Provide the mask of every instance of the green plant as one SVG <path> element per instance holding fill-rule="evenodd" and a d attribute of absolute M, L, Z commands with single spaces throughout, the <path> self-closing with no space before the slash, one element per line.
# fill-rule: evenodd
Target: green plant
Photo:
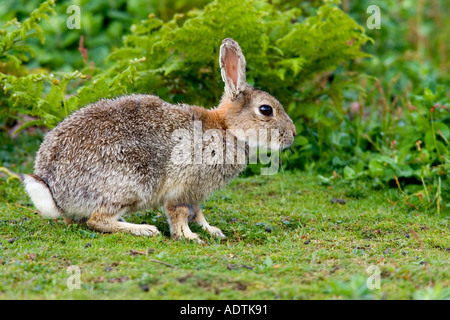
<path fill-rule="evenodd" d="M 104 65 L 104 61 L 113 49 L 122 46 L 122 37 L 128 33 L 132 24 L 137 23 L 153 14 L 165 21 L 170 20 L 174 14 L 188 11 L 193 8 L 202 8 L 209 0 L 118 0 L 114 1 L 104 0 L 58 0 L 54 8 L 55 13 L 40 24 L 46 38 L 46 42 L 43 46 L 39 41 L 30 40 L 29 44 L 36 54 L 33 60 L 29 62 L 28 67 L 35 68 L 39 67 L 54 70 L 61 70 L 67 72 L 72 72 L 85 66 L 85 61 L 79 51 L 80 37 L 84 37 L 84 46 L 89 49 L 89 64 Z M 18 0 L 14 1 L 3 1 L 0 11 L 0 25 L 15 18 L 20 21 L 27 18 L 30 12 L 40 5 L 41 0 Z M 71 14 L 66 11 L 70 5 L 77 5 L 80 9 L 81 28 L 69 30 L 66 25 L 68 19 Z"/>
<path fill-rule="evenodd" d="M 73 100 L 65 98 L 67 85 L 72 80 L 85 77 L 78 71 L 67 74 L 61 74 L 59 79 L 55 74 L 44 71 L 35 73 L 28 71 L 24 64 L 35 54 L 27 40 L 37 38 L 43 43 L 45 39 L 43 30 L 38 23 L 43 19 L 48 19 L 49 15 L 53 13 L 54 1 L 49 0 L 44 2 L 21 23 L 15 19 L 7 23 L 0 31 L 0 90 L 1 94 L 0 99 L 0 113 L 3 118 L 15 118 L 18 114 L 29 115 L 39 118 L 25 124 L 21 129 L 34 125 L 42 125 L 53 126 L 64 117 L 68 116 L 74 109 Z"/>
<path fill-rule="evenodd" d="M 296 108 L 295 114 L 300 115 L 296 123 L 300 137 L 296 139 L 297 146 L 294 153 L 285 153 L 285 169 L 299 168 L 319 171 L 321 182 L 331 185 L 338 183 L 346 184 L 352 190 L 368 186 L 378 188 L 387 187 L 400 188 L 403 196 L 395 201 L 403 201 L 412 210 L 448 213 L 450 208 L 449 189 L 449 161 L 448 126 L 449 122 L 448 65 L 444 60 L 448 55 L 448 47 L 444 39 L 449 29 L 443 27 L 445 17 L 443 4 L 437 1 L 422 2 L 415 6 L 414 2 L 399 2 L 387 0 L 378 3 L 382 13 L 382 29 L 366 30 L 367 34 L 376 41 L 363 44 L 364 51 L 373 55 L 370 59 L 358 59 L 322 78 L 322 86 L 345 86 L 334 95 L 316 97 L 312 94 L 313 100 L 305 100 L 301 108 Z M 353 2 L 343 1 L 343 9 L 358 22 L 364 23 L 368 16 L 365 9 L 372 3 L 368 1 Z M 356 72 L 359 77 L 347 77 Z"/>
<path fill-rule="evenodd" d="M 192 11 L 187 15 L 177 15 L 167 23 L 152 16 L 131 27 L 131 34 L 124 38 L 124 46 L 113 51 L 108 59 L 112 66 L 103 71 L 97 68 L 92 69 L 88 66 L 81 71 L 89 78 L 85 81 L 80 81 L 67 94 L 66 89 L 70 81 L 85 76 L 78 72 L 63 75 L 58 78 L 46 72 L 28 74 L 19 78 L 7 73 L 1 75 L 2 91 L 7 94 L 3 100 L 7 114 L 13 111 L 38 117 L 39 119 L 27 125 L 44 124 L 51 127 L 68 114 L 79 107 L 102 98 L 108 98 L 122 94 L 150 92 L 170 101 L 194 103 L 212 106 L 218 102 L 222 89 L 216 49 L 224 37 L 233 37 L 241 43 L 249 61 L 249 81 L 257 86 L 271 87 L 271 92 L 286 104 L 298 100 L 302 93 L 299 89 L 302 83 L 327 70 L 331 70 L 345 61 L 366 55 L 358 48 L 368 40 L 362 28 L 334 5 L 326 4 L 317 9 L 317 15 L 298 21 L 302 11 L 295 9 L 282 11 L 274 4 L 259 0 L 242 2 L 234 0 L 225 2 L 215 1 L 208 5 L 201 11 Z M 47 1 L 33 15 L 44 14 L 53 6 L 53 1 Z M 30 29 L 35 28 L 40 38 L 44 37 L 37 21 L 30 25 Z M 4 27 L 5 43 L 11 37 L 9 29 Z M 319 88 L 314 94 L 326 94 L 325 90 Z M 33 35 L 25 36 L 22 30 L 22 42 Z M 25 61 L 16 61 L 16 69 Z M 339 86 L 333 86 L 331 90 L 336 91 Z M 302 46 L 297 45 L 302 40 Z M 23 44 L 29 50 L 30 46 Z M 291 111 L 296 107 L 291 105 Z"/>
<path fill-rule="evenodd" d="M 385 124 L 381 121 L 369 120 L 359 115 L 354 119 L 348 119 L 342 123 L 342 128 L 337 132 L 332 140 L 335 155 L 330 159 L 331 165 L 342 178 L 349 183 L 356 180 L 368 181 L 373 187 L 392 186 L 401 189 L 405 201 L 411 208 L 428 210 L 433 207 L 438 213 L 442 210 L 448 211 L 450 200 L 448 196 L 450 188 L 449 181 L 450 164 L 449 143 L 450 131 L 448 125 L 450 118 L 448 107 L 448 98 L 443 87 L 439 87 L 435 94 L 428 89 L 421 95 L 414 95 L 407 103 L 407 107 L 397 110 L 396 115 L 389 120 L 389 124 Z M 330 184 L 336 181 L 337 174 L 328 178 L 321 176 L 322 182 Z M 379 114 L 373 113 L 372 117 L 382 118 Z M 353 132 L 354 136 L 346 135 L 347 132 Z"/>

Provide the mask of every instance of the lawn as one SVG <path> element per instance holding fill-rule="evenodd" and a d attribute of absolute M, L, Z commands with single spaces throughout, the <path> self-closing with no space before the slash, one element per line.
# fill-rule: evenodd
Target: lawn
<path fill-rule="evenodd" d="M 295 171 L 269 176 L 239 177 L 227 187 L 211 196 L 204 204 L 205 215 L 210 223 L 222 229 L 228 239 L 219 243 L 198 227 L 190 226 L 206 241 L 203 245 L 170 239 L 168 225 L 162 211 L 139 212 L 127 217 L 128 222 L 155 224 L 161 232 L 160 236 L 153 238 L 136 237 L 128 234 L 102 234 L 90 231 L 85 225 L 65 225 L 62 220 L 44 220 L 37 214 L 19 181 L 11 180 L 7 183 L 3 175 L 0 182 L 0 299 L 427 299 L 450 299 L 449 242 L 448 213 L 442 211 L 441 216 L 417 212 L 396 201 L 399 193 L 394 189 L 374 191 L 356 188 L 320 186 L 316 175 Z M 27 142 L 26 134 L 17 142 L 25 149 L 10 155 L 22 170 L 31 171 L 32 150 L 38 146 Z M 1 157 L 9 154 L 5 146 Z"/>

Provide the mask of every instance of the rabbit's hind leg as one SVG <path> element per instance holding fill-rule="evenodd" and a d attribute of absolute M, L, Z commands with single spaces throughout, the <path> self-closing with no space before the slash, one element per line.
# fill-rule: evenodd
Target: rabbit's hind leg
<path fill-rule="evenodd" d="M 199 225 L 211 235 L 214 237 L 221 239 L 226 239 L 226 237 L 220 229 L 216 227 L 209 225 L 204 216 L 201 209 L 198 204 L 193 204 L 195 205 L 189 205 L 189 208 L 192 214 L 190 217 L 189 221 L 195 222 Z"/>
<path fill-rule="evenodd" d="M 170 227 L 171 237 L 175 239 L 181 239 L 183 238 L 196 241 L 196 242 L 200 243 L 202 242 L 198 235 L 190 230 L 188 223 L 189 208 L 185 205 L 181 205 L 170 202 L 165 203 L 165 211 Z"/>
<path fill-rule="evenodd" d="M 118 216 L 99 212 L 95 212 L 87 222 L 87 226 L 92 229 L 96 231 L 108 233 L 125 232 L 130 233 L 137 236 L 154 236 L 159 234 L 158 230 L 155 226 L 151 225 L 141 225 L 124 222 L 118 220 Z"/>

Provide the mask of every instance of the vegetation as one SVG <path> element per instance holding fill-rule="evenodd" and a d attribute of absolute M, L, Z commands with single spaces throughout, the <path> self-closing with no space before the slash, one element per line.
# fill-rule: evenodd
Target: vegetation
<path fill-rule="evenodd" d="M 450 137 L 448 9 L 443 1 L 376 1 L 381 10 L 381 29 L 369 29 L 366 25 L 370 0 L 361 1 L 227 0 L 180 0 L 58 1 L 5 1 L 0 11 L 0 172 L 31 172 L 33 159 L 44 133 L 74 111 L 99 99 L 134 93 L 155 94 L 172 103 L 189 103 L 212 107 L 218 103 L 223 89 L 218 63 L 218 47 L 223 38 L 231 37 L 240 43 L 248 61 L 247 77 L 251 84 L 268 91 L 280 100 L 295 123 L 298 134 L 293 147 L 284 153 L 282 172 L 277 176 L 259 177 L 260 165 L 251 165 L 240 179 L 208 201 L 205 208 L 212 222 L 227 231 L 228 241 L 219 246 L 210 239 L 210 246 L 199 247 L 183 242 L 173 243 L 163 236 L 151 241 L 124 235 L 102 235 L 90 232 L 83 226 L 64 226 L 61 222 L 43 221 L 36 216 L 18 181 L 1 177 L 0 184 L 0 262 L 5 271 L 0 277 L 0 297 L 87 297 L 88 293 L 114 292 L 111 297 L 191 298 L 194 288 L 201 298 L 448 298 L 448 268 L 445 264 L 450 206 Z M 66 267 L 71 264 L 80 265 L 83 271 L 83 290 L 65 292 Z M 364 288 L 366 262 L 382 268 L 382 289 L 374 291 Z M 67 6 L 77 4 L 81 9 L 81 29 L 67 29 Z M 131 217 L 136 222 L 143 220 L 167 230 L 164 220 L 156 211 Z M 172 268 L 149 262 L 152 256 L 177 267 Z M 151 255 L 129 254 L 130 248 L 140 251 L 156 249 Z M 121 264 L 134 267 L 126 274 Z M 142 284 L 151 286 L 148 292 L 142 290 Z M 262 207 L 258 196 L 267 200 Z M 106 274 L 103 268 L 114 265 Z M 40 248 L 50 246 L 43 254 Z M 88 241 L 93 247 L 84 248 Z M 29 290 L 22 294 L 25 285 Z"/>

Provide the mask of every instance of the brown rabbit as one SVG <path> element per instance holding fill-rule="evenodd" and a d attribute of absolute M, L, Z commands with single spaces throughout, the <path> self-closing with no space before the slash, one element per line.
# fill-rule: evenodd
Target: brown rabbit
<path fill-rule="evenodd" d="M 199 124 L 202 132 L 213 131 L 223 137 L 234 130 L 278 130 L 277 142 L 282 149 L 291 145 L 296 134 L 294 125 L 279 102 L 268 93 L 253 88 L 246 83 L 245 69 L 246 63 L 238 43 L 227 37 L 220 46 L 220 64 L 225 91 L 219 107 L 211 110 L 196 106 L 170 104 L 153 95 L 139 95 L 123 96 L 113 100 L 102 100 L 82 108 L 61 122 L 47 134 L 37 154 L 34 174 L 24 176 L 25 187 L 35 206 L 44 217 L 53 218 L 64 217 L 67 223 L 85 221 L 90 228 L 102 232 L 126 231 L 136 235 L 150 236 L 160 233 L 155 226 L 131 224 L 124 221 L 122 215 L 134 211 L 164 206 L 172 237 L 199 240 L 198 235 L 189 230 L 188 219 L 196 222 L 214 237 L 226 238 L 221 230 L 208 224 L 198 204 L 211 193 L 222 187 L 245 168 L 245 163 L 234 161 L 236 156 L 226 156 L 226 161 L 178 162 L 174 161 L 177 148 L 182 152 L 184 147 L 176 133 L 182 133 L 192 138 L 195 133 L 195 124 Z M 189 145 L 207 154 L 205 161 L 229 148 L 232 140 L 223 138 L 218 145 L 223 149 L 212 148 L 211 139 Z M 246 141 L 247 145 L 261 145 L 255 136 L 243 137 L 237 134 L 233 137 L 236 142 Z"/>

